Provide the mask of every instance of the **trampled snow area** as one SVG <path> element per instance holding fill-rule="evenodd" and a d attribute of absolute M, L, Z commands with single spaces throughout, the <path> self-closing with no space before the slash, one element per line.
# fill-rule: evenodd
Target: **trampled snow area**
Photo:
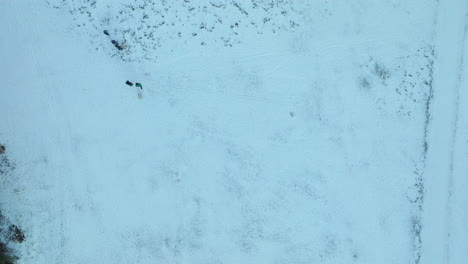
<path fill-rule="evenodd" d="M 0 211 L 23 230 L 27 238 L 22 244 L 9 243 L 20 258 L 17 263 L 71 264 L 80 263 L 201 263 L 205 264 L 270 263 L 465 263 L 468 259 L 468 78 L 468 3 L 464 0 L 316 1 L 294 0 L 193 1 L 185 0 L 0 0 L 0 114 L 0 144 L 6 145 L 0 164 Z M 143 84 L 140 98 L 138 88 L 125 85 L 126 80 Z M 110 41 L 115 40 L 124 50 L 118 50 Z"/>

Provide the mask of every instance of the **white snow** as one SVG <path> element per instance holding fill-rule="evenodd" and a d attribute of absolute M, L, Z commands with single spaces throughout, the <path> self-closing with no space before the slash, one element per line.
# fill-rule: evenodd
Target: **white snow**
<path fill-rule="evenodd" d="M 20 257 L 18 263 L 409 263 L 463 263 L 468 257 L 468 197 L 464 191 L 468 185 L 467 47 L 466 40 L 468 4 L 464 0 L 444 1 L 342 1 L 170 1 L 136 0 L 102 1 L 39 0 L 0 1 L 0 68 L 2 84 L 0 90 L 0 143 L 8 147 L 5 155 L 13 165 L 0 178 L 0 210 L 26 232 L 26 242 L 12 245 Z M 125 85 L 126 80 L 143 83 L 142 99 L 138 98 L 136 88 Z M 113 39 L 129 46 L 120 52 L 109 42 Z"/>

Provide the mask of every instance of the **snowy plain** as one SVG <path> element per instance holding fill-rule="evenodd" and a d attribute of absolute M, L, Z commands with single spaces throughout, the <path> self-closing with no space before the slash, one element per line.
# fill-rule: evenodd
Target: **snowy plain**
<path fill-rule="evenodd" d="M 20 257 L 18 263 L 292 263 L 466 263 L 468 257 L 468 167 L 468 77 L 467 57 L 468 3 L 464 0 L 314 1 L 292 0 L 197 1 L 115 0 L 0 0 L 0 71 L 2 83 L 0 90 L 0 144 L 4 144 L 11 166 L 2 168 L 0 183 L 0 210 L 26 232 L 26 242 L 14 246 Z M 142 99 L 135 88 L 124 85 L 127 80 L 143 83 Z M 121 52 L 111 44 L 111 39 L 127 46 Z"/>

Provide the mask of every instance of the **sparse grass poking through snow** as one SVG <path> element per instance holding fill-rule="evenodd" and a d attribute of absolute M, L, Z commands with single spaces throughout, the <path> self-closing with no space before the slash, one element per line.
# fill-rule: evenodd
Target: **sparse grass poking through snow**
<path fill-rule="evenodd" d="M 0 210 L 0 264 L 14 264 L 19 259 L 14 252 L 8 245 L 13 242 L 14 243 L 21 243 L 25 240 L 25 236 L 21 229 L 17 226 L 13 224 L 8 223 Z"/>
<path fill-rule="evenodd" d="M 16 262 L 17 258 L 12 254 L 10 250 L 8 250 L 5 244 L 0 242 L 0 264 L 13 264 Z"/>
<path fill-rule="evenodd" d="M 25 236 L 22 230 L 18 226 L 13 224 L 9 222 L 0 209 L 0 264 L 14 264 L 18 258 L 12 249 L 7 246 L 11 243 L 21 243 L 25 240 Z M 6 155 L 6 147 L 0 144 L 0 179 L 3 185 L 4 179 L 10 171 L 14 170 L 14 167 Z"/>

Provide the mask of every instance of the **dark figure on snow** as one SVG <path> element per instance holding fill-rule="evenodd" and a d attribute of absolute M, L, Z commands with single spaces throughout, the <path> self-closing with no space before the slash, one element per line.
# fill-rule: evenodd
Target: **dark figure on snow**
<path fill-rule="evenodd" d="M 119 50 L 123 50 L 122 46 L 121 46 L 116 42 L 118 41 L 112 40 L 111 43 Z"/>

